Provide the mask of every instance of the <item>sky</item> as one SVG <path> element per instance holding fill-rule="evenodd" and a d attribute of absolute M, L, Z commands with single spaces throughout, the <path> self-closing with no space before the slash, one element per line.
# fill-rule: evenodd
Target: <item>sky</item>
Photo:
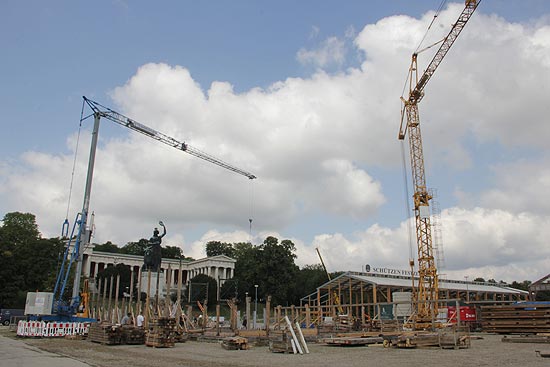
<path fill-rule="evenodd" d="M 65 217 L 72 222 L 82 206 L 93 119 L 81 121 L 82 95 L 257 176 L 255 181 L 162 144 L 103 119 L 100 128 L 90 208 L 94 213 L 94 242 L 123 244 L 149 237 L 160 219 L 168 226 L 163 245 L 180 246 L 187 257 L 204 258 L 206 241 L 261 243 L 269 235 L 294 241 L 298 265 L 319 264 L 318 247 L 329 271 L 362 271 L 366 265 L 405 270 L 416 245 L 410 237 L 412 193 L 407 141 L 397 140 L 407 73 L 413 52 L 445 37 L 465 5 L 450 1 L 256 1 L 143 1 L 51 2 L 6 0 L 0 6 L 0 110 L 0 216 L 14 211 L 35 213 L 42 237 L 58 237 Z M 419 107 L 427 184 L 437 190 L 437 205 L 440 209 L 439 274 L 450 279 L 536 280 L 550 273 L 550 155 L 547 147 L 550 136 L 550 3 L 544 0 L 483 0 L 427 86 Z M 418 55 L 419 70 L 426 67 L 438 47 L 433 47 Z"/>

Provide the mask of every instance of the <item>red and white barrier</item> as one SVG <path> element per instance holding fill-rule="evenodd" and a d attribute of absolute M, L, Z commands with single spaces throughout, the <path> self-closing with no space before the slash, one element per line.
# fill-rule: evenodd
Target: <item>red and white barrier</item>
<path fill-rule="evenodd" d="M 23 337 L 60 337 L 76 335 L 87 335 L 89 330 L 90 323 L 72 322 L 55 322 L 33 321 L 19 321 L 17 329 L 17 335 Z"/>

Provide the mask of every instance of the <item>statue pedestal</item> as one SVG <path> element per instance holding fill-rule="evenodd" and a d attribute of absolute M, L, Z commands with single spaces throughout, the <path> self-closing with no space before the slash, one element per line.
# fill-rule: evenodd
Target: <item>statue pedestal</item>
<path fill-rule="evenodd" d="M 166 293 L 166 284 L 165 279 L 163 271 L 158 273 L 152 271 L 151 274 L 150 292 L 149 297 L 156 297 L 157 283 L 157 279 L 158 277 L 159 291 L 159 297 L 165 297 Z M 148 271 L 143 271 L 141 275 L 141 292 L 148 294 Z"/>

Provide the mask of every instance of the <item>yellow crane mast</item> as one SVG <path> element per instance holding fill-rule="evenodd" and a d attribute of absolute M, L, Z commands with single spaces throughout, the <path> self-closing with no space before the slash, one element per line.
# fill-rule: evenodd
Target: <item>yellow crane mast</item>
<path fill-rule="evenodd" d="M 407 99 L 401 97 L 403 104 L 400 128 L 398 138 L 404 140 L 407 130 L 409 131 L 409 148 L 414 192 L 413 197 L 418 257 L 418 282 L 417 289 L 413 294 L 415 306 L 415 312 L 413 320 L 415 329 L 430 327 L 438 314 L 439 287 L 437 270 L 432 243 L 429 203 L 431 199 L 427 187 L 426 182 L 418 105 L 424 95 L 424 88 L 472 15 L 480 2 L 480 0 L 467 0 L 464 8 L 457 21 L 452 27 L 449 33 L 441 43 L 440 47 L 430 63 L 420 78 L 418 78 L 417 56 L 418 52 L 413 53 L 408 77 L 409 83 L 409 95 Z M 406 114 L 406 125 L 403 121 Z M 411 260 L 411 268 L 415 261 Z"/>

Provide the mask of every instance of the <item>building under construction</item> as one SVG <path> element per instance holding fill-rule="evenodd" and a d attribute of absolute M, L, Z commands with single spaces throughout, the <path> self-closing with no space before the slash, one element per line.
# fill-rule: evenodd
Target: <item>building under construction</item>
<path fill-rule="evenodd" d="M 302 298 L 300 308 L 308 307 L 318 317 L 335 317 L 342 313 L 361 320 L 405 318 L 411 315 L 412 311 L 410 307 L 412 296 L 416 290 L 413 286 L 413 280 L 410 275 L 395 275 L 399 270 L 385 269 L 386 273 L 364 272 L 346 272 L 318 287 L 316 292 Z M 466 304 L 471 305 L 510 303 L 528 300 L 529 292 L 508 287 L 504 284 L 455 280 L 439 280 L 439 302 L 441 307 L 454 306 L 457 302 L 462 305 Z M 406 303 L 410 306 L 401 309 L 395 306 Z M 418 280 L 414 276 L 415 284 Z M 441 317 L 445 317 L 444 313 Z"/>

